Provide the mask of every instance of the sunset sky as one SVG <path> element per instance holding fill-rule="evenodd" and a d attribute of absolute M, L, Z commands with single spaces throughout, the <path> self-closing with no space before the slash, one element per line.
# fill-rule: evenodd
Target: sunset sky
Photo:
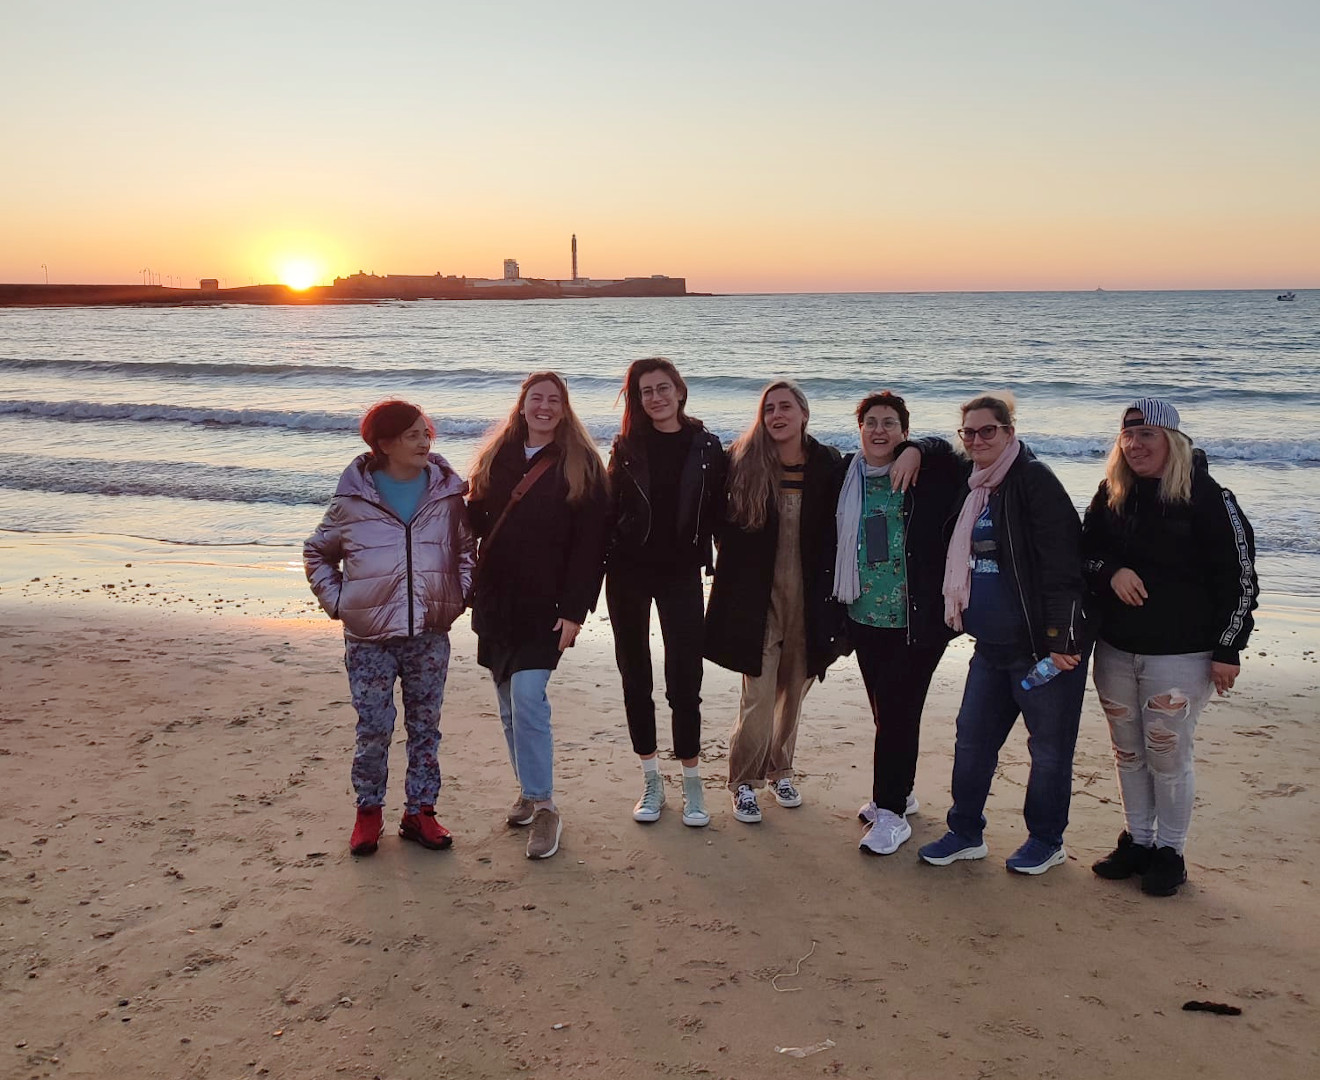
<path fill-rule="evenodd" d="M 916 3 L 754 0 L 423 2 L 3 2 L 0 36 L 0 282 L 136 282 L 148 268 L 166 285 L 214 275 L 230 285 L 291 279 L 300 263 L 320 282 L 357 270 L 499 277 L 504 257 L 518 258 L 525 276 L 569 277 L 569 234 L 577 233 L 583 276 L 680 275 L 692 290 L 724 292 L 879 290 L 1320 287 L 1320 2 L 1147 0 Z"/>

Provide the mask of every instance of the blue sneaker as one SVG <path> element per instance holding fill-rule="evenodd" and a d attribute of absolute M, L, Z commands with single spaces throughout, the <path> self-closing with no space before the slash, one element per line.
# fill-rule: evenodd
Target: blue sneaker
<path fill-rule="evenodd" d="M 984 858 L 988 855 L 988 848 L 983 841 L 975 841 L 950 831 L 938 840 L 920 847 L 918 854 L 920 858 L 931 865 L 944 866 L 959 860 L 974 860 Z"/>
<path fill-rule="evenodd" d="M 1006 866 L 1009 870 L 1028 875 L 1041 875 L 1051 868 L 1065 862 L 1068 855 L 1062 846 L 1055 846 L 1030 836 L 1015 852 L 1006 859 Z"/>

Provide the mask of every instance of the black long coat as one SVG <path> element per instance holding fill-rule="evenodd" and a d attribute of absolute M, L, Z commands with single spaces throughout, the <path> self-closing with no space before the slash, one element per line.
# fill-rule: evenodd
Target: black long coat
<path fill-rule="evenodd" d="M 581 624 L 595 607 L 603 578 L 608 502 L 604 488 L 574 507 L 567 502 L 568 484 L 559 465 L 552 466 L 513 509 L 490 545 L 486 540 L 522 476 L 542 454 L 559 452 L 552 443 L 529 461 L 517 442 L 502 449 L 493 462 L 489 489 L 483 498 L 469 500 L 469 513 L 473 530 L 481 541 L 472 608 L 472 627 L 478 638 L 478 664 L 490 669 L 500 683 L 518 670 L 555 668 L 559 660 L 559 633 L 552 628 L 560 617 Z"/>
<path fill-rule="evenodd" d="M 751 676 L 760 676 L 778 540 L 777 503 L 772 499 L 766 526 L 751 533 L 726 520 L 719 530 L 719 550 L 705 627 L 705 657 L 718 665 Z M 823 680 L 827 668 L 844 652 L 844 609 L 831 599 L 836 545 L 835 511 L 842 475 L 840 452 L 807 436 L 800 535 L 808 673 Z"/>

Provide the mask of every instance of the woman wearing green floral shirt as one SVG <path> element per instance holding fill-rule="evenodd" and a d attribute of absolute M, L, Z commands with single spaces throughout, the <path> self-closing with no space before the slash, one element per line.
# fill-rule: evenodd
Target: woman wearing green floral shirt
<path fill-rule="evenodd" d="M 945 440 L 934 438 L 909 441 L 909 412 L 903 399 L 887 391 L 867 396 L 857 407 L 861 452 L 848 460 L 836 515 L 838 550 L 835 574 L 835 598 L 847 606 L 850 633 L 876 725 L 872 799 L 858 813 L 869 828 L 859 845 L 862 851 L 878 855 L 893 854 L 912 834 L 905 816 L 918 808 L 912 793 L 916 772 L 921 714 L 933 674 L 953 633 L 944 624 L 942 592 L 945 552 L 942 530 L 967 471 Z"/>

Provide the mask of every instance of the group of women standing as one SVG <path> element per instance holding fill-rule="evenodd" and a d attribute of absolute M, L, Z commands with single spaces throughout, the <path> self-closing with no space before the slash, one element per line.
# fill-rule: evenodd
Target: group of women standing
<path fill-rule="evenodd" d="M 409 755 L 401 836 L 435 849 L 453 842 L 437 818 L 439 720 L 452 620 L 470 605 L 480 664 L 490 670 L 518 792 L 506 822 L 529 827 L 528 858 L 556 853 L 563 826 L 555 800 L 549 681 L 605 586 L 628 727 L 644 780 L 633 818 L 653 823 L 664 809 L 649 638 L 651 605 L 659 615 L 674 754 L 682 764 L 682 823 L 698 828 L 711 822 L 700 774 L 702 658 L 743 674 L 738 716 L 728 742 L 728 784 L 736 821 L 759 823 L 762 788 L 783 808 L 801 806 L 793 755 L 804 697 L 838 657 L 855 650 L 876 726 L 871 798 L 860 810 L 863 852 L 888 856 L 910 838 L 921 718 L 930 681 L 950 639 L 963 631 L 976 639 L 957 724 L 947 833 L 918 852 L 932 866 L 986 856 L 984 809 L 1002 746 L 1020 714 L 1026 723 L 1031 764 L 1024 807 L 1028 838 L 1005 862 L 1010 870 L 1037 875 L 1064 861 L 1074 751 L 1090 651 L 1097 640 L 1094 678 L 1111 731 L 1126 825 L 1115 851 L 1093 867 L 1102 878 L 1140 877 L 1145 892 L 1168 896 L 1186 879 L 1182 853 L 1192 804 L 1194 723 L 1212 691 L 1231 688 L 1257 596 L 1251 528 L 1230 493 L 1213 482 L 1169 403 L 1146 397 L 1125 410 L 1105 478 L 1082 523 L 1054 473 L 1018 440 L 1011 397 L 985 394 L 963 405 L 959 455 L 943 438 L 910 439 L 907 403 L 886 390 L 858 404 L 859 451 L 846 457 L 808 435 L 809 403 L 796 383 L 776 380 L 763 390 L 751 425 L 728 449 L 687 411 L 688 387 L 668 359 L 634 361 L 624 378 L 622 426 L 605 466 L 570 404 L 567 383 L 552 371 L 529 375 L 508 418 L 490 433 L 472 466 L 470 490 L 431 445 L 435 431 L 420 409 L 402 402 L 383 402 L 365 416 L 361 433 L 371 449 L 346 469 L 324 521 L 304 547 L 308 578 L 325 611 L 344 622 L 348 674 L 359 719 L 352 776 L 359 806 L 350 850 L 369 855 L 380 839 L 395 678 L 402 682 Z M 714 570 L 709 606 L 703 610 L 702 572 Z"/>

